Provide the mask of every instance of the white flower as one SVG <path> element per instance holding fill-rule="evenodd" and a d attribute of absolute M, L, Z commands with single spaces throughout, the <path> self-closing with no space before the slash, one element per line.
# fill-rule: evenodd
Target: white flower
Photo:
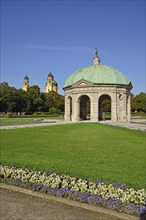
<path fill-rule="evenodd" d="M 79 179 L 65 175 L 60 176 L 55 173 L 49 174 L 45 172 L 29 170 L 30 169 L 25 169 L 7 166 L 0 165 L 0 172 L 4 177 L 5 178 L 11 177 L 12 178 L 19 179 L 23 181 L 27 181 L 38 184 L 41 183 L 45 185 L 49 186 L 53 188 L 57 188 L 61 186 L 63 188 L 68 188 L 77 192 L 86 192 L 91 194 L 94 195 L 94 194 L 102 196 L 102 198 L 113 198 L 120 199 L 123 203 L 127 203 L 127 202 L 144 205 L 145 203 L 146 191 L 143 189 L 136 190 L 132 188 L 128 189 L 128 188 L 124 190 L 119 188 L 115 188 L 112 184 L 108 184 L 102 183 L 97 184 L 93 182 L 85 180 Z"/>

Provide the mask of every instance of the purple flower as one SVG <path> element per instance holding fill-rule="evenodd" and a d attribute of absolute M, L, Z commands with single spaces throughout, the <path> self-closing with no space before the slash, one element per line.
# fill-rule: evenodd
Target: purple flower
<path fill-rule="evenodd" d="M 126 212 L 130 214 L 137 215 L 143 215 L 143 213 L 146 213 L 146 207 L 143 205 L 137 205 L 133 203 L 125 204 L 119 199 L 113 198 L 103 198 L 99 195 L 93 195 L 89 193 L 81 193 L 74 191 L 69 188 L 62 188 L 62 184 L 60 184 L 58 188 L 52 188 L 41 183 L 35 184 L 31 182 L 20 179 L 11 178 L 11 174 L 10 176 L 6 178 L 5 179 L 3 175 L 0 175 L 0 181 L 12 185 L 18 186 L 24 188 L 30 189 L 33 191 L 37 191 L 48 194 L 66 198 L 70 198 L 78 201 L 96 205 L 100 204 L 110 209 L 114 209 Z M 107 187 L 110 183 L 115 188 L 119 188 L 123 190 L 127 187 L 125 186 L 127 185 L 121 184 L 118 182 L 112 183 L 114 182 L 109 182 L 102 180 L 97 180 L 94 182 L 98 185 L 100 183 L 106 184 Z M 29 174 L 29 170 L 27 171 L 25 168 L 17 168 L 26 171 L 27 174 Z M 43 174 L 44 172 L 45 171 L 36 171 L 38 175 L 39 174 Z M 45 172 L 45 175 L 48 176 L 52 173 L 50 172 Z M 89 183 L 86 179 L 87 183 L 87 184 L 89 188 Z M 75 181 L 78 182 L 76 181 L 80 178 L 76 178 Z M 60 177 L 61 181 L 62 180 L 64 178 Z M 31 172 L 35 172 L 33 171 L 30 170 Z"/>

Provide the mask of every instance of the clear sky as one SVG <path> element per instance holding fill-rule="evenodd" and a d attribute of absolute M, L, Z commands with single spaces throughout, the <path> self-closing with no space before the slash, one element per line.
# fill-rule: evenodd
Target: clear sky
<path fill-rule="evenodd" d="M 11 86 L 22 89 L 23 79 L 27 73 L 30 81 L 30 85 L 38 85 L 42 91 L 44 91 L 48 73 L 51 71 L 59 85 L 59 93 L 63 95 L 64 93 L 62 89 L 66 79 L 69 75 L 77 70 L 86 66 L 92 65 L 96 46 L 98 50 L 101 61 L 101 64 L 111 66 L 119 70 L 127 76 L 133 85 L 132 93 L 137 94 L 145 90 L 145 26 L 145 0 L 89 0 L 59 1 L 27 0 L 23 1 L 5 0 L 1 0 L 1 82 L 6 81 Z"/>

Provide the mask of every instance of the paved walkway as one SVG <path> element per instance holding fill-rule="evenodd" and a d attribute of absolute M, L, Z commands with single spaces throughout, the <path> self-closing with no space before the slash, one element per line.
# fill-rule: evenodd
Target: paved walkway
<path fill-rule="evenodd" d="M 139 218 L 134 216 L 123 213 L 116 212 L 111 210 L 78 202 L 70 200 L 63 198 L 56 197 L 44 194 L 37 192 L 35 192 L 17 187 L 11 186 L 4 184 L 0 184 L 0 219 L 3 220 L 139 220 Z"/>
<path fill-rule="evenodd" d="M 118 122 L 104 121 L 100 122 L 106 124 L 120 127 L 124 127 L 130 129 L 145 131 L 146 131 L 146 119 L 140 119 L 142 120 L 138 119 L 140 120 L 135 119 L 137 120 L 131 120 L 131 122 L 119 123 L 121 122 Z"/>
<path fill-rule="evenodd" d="M 45 121 L 40 123 L 26 124 L 16 125 L 12 125 L 0 126 L 0 129 L 14 129 L 21 128 L 36 127 L 49 126 L 56 125 L 69 124 L 74 123 L 76 122 L 66 122 L 63 120 L 45 120 Z"/>
<path fill-rule="evenodd" d="M 116 126 L 120 127 L 124 127 L 130 129 L 145 131 L 146 131 L 146 119 L 132 119 L 131 122 L 120 123 L 118 122 L 104 121 L 98 122 L 100 123 Z M 50 126 L 54 125 L 69 124 L 74 123 L 76 122 L 66 122 L 63 120 L 47 120 L 43 123 L 29 124 L 16 125 L 0 126 L 0 129 L 12 129 L 32 127 Z M 80 123 L 87 123 L 91 121 L 79 121 L 81 122 L 77 122 Z"/>

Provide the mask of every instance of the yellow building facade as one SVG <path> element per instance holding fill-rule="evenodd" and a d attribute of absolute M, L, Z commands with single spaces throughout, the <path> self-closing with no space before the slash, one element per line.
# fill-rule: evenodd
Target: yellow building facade
<path fill-rule="evenodd" d="M 45 92 L 48 93 L 52 91 L 56 92 L 57 94 L 58 90 L 58 85 L 56 81 L 55 82 L 54 77 L 51 72 L 48 74 L 47 82 L 45 88 Z"/>
<path fill-rule="evenodd" d="M 47 82 L 45 86 L 45 93 L 49 93 L 49 92 L 53 91 L 57 93 L 58 93 L 58 85 L 56 81 L 55 82 L 54 77 L 52 73 L 51 72 L 48 74 L 47 81 Z M 29 79 L 27 75 L 24 77 L 23 83 L 23 87 L 21 88 L 25 91 L 27 91 L 29 87 Z"/>
<path fill-rule="evenodd" d="M 21 88 L 25 91 L 27 91 L 29 87 L 29 79 L 27 75 L 24 77 L 23 86 L 23 88 Z"/>

